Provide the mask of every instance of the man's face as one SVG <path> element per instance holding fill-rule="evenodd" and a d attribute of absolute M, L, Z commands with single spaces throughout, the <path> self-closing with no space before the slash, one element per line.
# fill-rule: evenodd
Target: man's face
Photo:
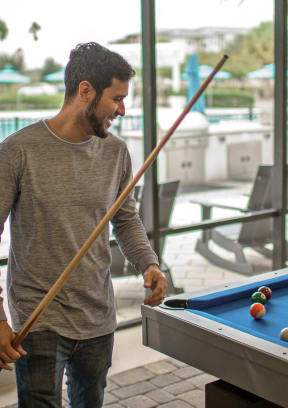
<path fill-rule="evenodd" d="M 96 136 L 103 138 L 107 137 L 108 133 L 107 130 L 111 125 L 111 121 L 117 117 L 118 115 L 123 116 L 125 115 L 125 111 L 124 100 L 128 93 L 128 82 L 123 82 L 113 77 L 112 84 L 109 88 L 105 88 L 99 101 L 96 94 L 94 98 L 90 103 L 87 109 L 86 113 L 86 117 L 92 129 Z"/>

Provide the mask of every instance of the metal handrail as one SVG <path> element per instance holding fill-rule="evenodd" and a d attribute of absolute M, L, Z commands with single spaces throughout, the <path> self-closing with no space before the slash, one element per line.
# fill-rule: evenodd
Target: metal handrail
<path fill-rule="evenodd" d="M 208 220 L 203 222 L 186 226 L 179 227 L 159 228 L 159 236 L 162 237 L 169 235 L 174 235 L 182 233 L 186 233 L 198 230 L 205 230 L 210 229 L 221 226 L 226 225 L 242 222 L 246 222 L 259 220 L 274 217 L 280 215 L 283 211 L 272 208 L 268 209 L 246 213 L 245 215 L 240 215 L 227 218 L 224 218 L 213 221 Z M 0 258 L 0 266 L 7 265 L 8 259 L 6 258 Z M 117 242 L 111 238 L 110 243 L 111 246 L 116 246 Z M 148 238 L 153 238 L 154 233 L 148 233 Z M 284 213 L 288 213 L 287 209 Z"/>

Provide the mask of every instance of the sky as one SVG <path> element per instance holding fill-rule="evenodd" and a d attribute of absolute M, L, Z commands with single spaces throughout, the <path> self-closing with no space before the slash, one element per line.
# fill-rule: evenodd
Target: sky
<path fill-rule="evenodd" d="M 47 1 L 35 0 L 11 0 L 2 2 L 0 10 L 0 19 L 5 21 L 9 30 L 8 36 L 4 41 L 0 41 L 0 53 L 12 54 L 19 48 L 23 48 L 26 67 L 29 69 L 42 67 L 46 58 L 53 57 L 55 61 L 65 66 L 68 61 L 70 50 L 74 48 L 76 44 L 83 42 L 94 41 L 109 47 L 108 43 L 129 34 L 141 32 L 141 0 L 51 0 Z M 272 21 L 274 12 L 273 6 L 274 0 L 155 0 L 155 11 L 156 29 L 188 28 L 192 29 L 204 27 L 236 27 L 250 28 L 258 26 L 262 21 Z M 33 36 L 27 32 L 35 20 L 41 27 L 38 41 L 34 41 Z"/>

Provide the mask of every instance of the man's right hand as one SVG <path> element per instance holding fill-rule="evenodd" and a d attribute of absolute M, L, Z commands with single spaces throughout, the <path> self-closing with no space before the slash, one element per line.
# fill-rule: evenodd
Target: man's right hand
<path fill-rule="evenodd" d="M 0 323 L 0 368 L 11 371 L 14 369 L 10 364 L 16 361 L 22 356 L 27 354 L 21 346 L 18 347 L 16 351 L 11 344 L 15 336 L 11 328 L 7 322 L 2 320 Z"/>

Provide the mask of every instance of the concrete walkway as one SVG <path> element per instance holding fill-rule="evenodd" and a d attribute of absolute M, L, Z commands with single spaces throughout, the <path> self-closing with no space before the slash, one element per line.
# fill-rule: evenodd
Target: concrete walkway
<path fill-rule="evenodd" d="M 104 406 L 108 408 L 124 407 L 131 408 L 151 408 L 155 407 L 178 408 L 194 407 L 199 408 L 204 407 L 204 388 L 206 383 L 217 379 L 210 375 L 204 373 L 199 370 L 173 359 L 167 359 L 148 364 L 111 376 L 108 380 L 108 387 L 105 395 Z"/>
<path fill-rule="evenodd" d="M 204 393 L 205 384 L 216 379 L 216 378 L 201 371 L 173 359 L 169 358 L 135 368 L 109 377 L 105 394 L 104 403 L 104 407 L 109 408 L 118 408 L 122 407 L 133 408 L 151 408 L 155 407 L 176 408 L 189 408 L 187 407 L 201 408 L 205 406 Z M 63 389 L 63 407 L 68 407 L 67 391 Z M 6 407 L 13 408 L 17 408 L 17 403 Z"/>
<path fill-rule="evenodd" d="M 204 388 L 206 383 L 213 381 L 215 377 L 166 356 L 151 349 L 142 346 L 142 329 L 140 325 L 134 327 L 118 330 L 115 335 L 115 342 L 113 362 L 109 375 L 104 404 L 106 408 L 119 408 L 123 407 L 132 408 L 151 408 L 155 407 L 176 408 L 200 408 L 205 406 Z M 201 232 L 194 232 L 175 236 L 171 236 L 166 239 L 164 258 L 171 269 L 175 285 L 184 288 L 185 293 L 203 288 L 214 286 L 225 282 L 245 279 L 245 276 L 213 266 L 194 251 L 195 243 Z M 117 316 L 119 323 L 140 318 L 140 307 L 145 295 L 142 278 L 133 276 L 126 278 L 117 278 L 113 279 L 116 298 Z M 191 224 L 200 220 L 200 208 L 190 203 L 189 198 L 195 199 L 195 194 L 180 194 L 177 199 L 172 218 L 171 224 L 176 226 Z M 198 197 L 204 199 L 212 198 L 220 202 L 232 205 L 246 205 L 250 185 L 246 183 L 238 183 L 234 188 L 198 193 Z M 271 271 L 271 261 L 247 248 L 246 254 L 248 261 L 254 266 L 255 274 Z M 0 386 L 0 408 L 7 407 L 12 408 L 17 407 L 16 387 Z M 217 218 L 231 216 L 237 212 L 218 210 L 214 213 Z M 66 390 L 64 385 L 63 402 L 63 407 L 68 407 Z"/>

